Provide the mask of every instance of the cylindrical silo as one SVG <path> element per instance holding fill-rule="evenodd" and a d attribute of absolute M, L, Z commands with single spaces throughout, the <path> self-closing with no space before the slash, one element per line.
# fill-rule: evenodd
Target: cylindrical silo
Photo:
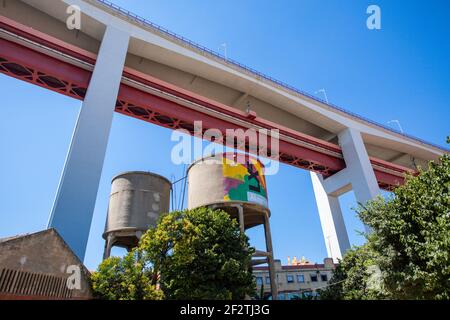
<path fill-rule="evenodd" d="M 121 173 L 113 178 L 107 217 L 103 238 L 106 239 L 104 257 L 109 257 L 112 246 L 118 246 L 127 248 L 129 250 L 137 245 L 142 234 L 150 227 L 156 226 L 157 220 L 161 214 L 169 212 L 170 208 L 170 200 L 171 182 L 164 177 L 153 173 L 137 171 Z"/>
<path fill-rule="evenodd" d="M 209 206 L 218 207 L 230 213 L 232 216 L 237 215 L 237 209 L 232 209 L 242 207 L 245 218 L 245 229 L 264 223 L 264 213 L 269 214 L 266 180 L 264 174 L 264 165 L 257 159 L 248 155 L 228 153 L 203 158 L 196 161 L 188 168 L 188 205 L 189 209 L 204 206 Z"/>
<path fill-rule="evenodd" d="M 227 212 L 238 221 L 242 232 L 249 228 L 259 225 L 263 225 L 266 245 L 266 250 L 256 250 L 253 257 L 252 264 L 254 265 L 267 263 L 269 267 L 270 287 L 273 299 L 277 299 L 277 285 L 275 279 L 275 267 L 269 220 L 270 212 L 268 205 L 267 187 L 264 172 L 264 165 L 257 159 L 248 155 L 231 153 L 224 153 L 200 159 L 191 164 L 188 170 L 188 208 L 192 209 L 204 206 L 217 209 L 221 209 Z"/>

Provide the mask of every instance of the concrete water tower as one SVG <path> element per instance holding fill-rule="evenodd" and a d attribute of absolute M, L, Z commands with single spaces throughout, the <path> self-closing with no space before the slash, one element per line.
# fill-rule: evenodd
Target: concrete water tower
<path fill-rule="evenodd" d="M 275 300 L 277 296 L 277 290 L 272 243 L 269 220 L 270 212 L 268 205 L 267 189 L 264 171 L 264 166 L 259 160 L 247 155 L 236 155 L 232 153 L 225 153 L 200 159 L 191 164 L 188 170 L 188 208 L 191 209 L 204 206 L 216 209 L 221 209 L 227 212 L 238 221 L 242 232 L 250 228 L 260 225 L 264 226 L 266 250 L 256 250 L 254 257 L 260 259 L 252 259 L 252 265 L 268 263 L 272 296 Z"/>
<path fill-rule="evenodd" d="M 104 259 L 110 256 L 111 248 L 114 246 L 125 247 L 129 252 L 132 248 L 137 246 L 140 238 L 149 228 L 155 226 L 160 215 L 169 212 L 170 208 L 170 202 L 171 182 L 164 177 L 153 173 L 134 171 L 119 174 L 112 179 L 112 186 L 104 235 L 105 242 Z"/>

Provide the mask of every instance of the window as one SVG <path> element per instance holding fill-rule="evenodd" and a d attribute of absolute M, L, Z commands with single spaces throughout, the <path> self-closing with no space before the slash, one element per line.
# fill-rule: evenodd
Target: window
<path fill-rule="evenodd" d="M 270 285 L 270 277 L 266 277 L 265 279 L 265 283 L 268 285 Z"/>
<path fill-rule="evenodd" d="M 286 276 L 287 278 L 287 283 L 293 283 L 294 281 L 294 277 L 292 275 L 288 275 Z"/>
<path fill-rule="evenodd" d="M 310 274 L 311 282 L 317 282 L 318 280 L 317 274 Z"/>
<path fill-rule="evenodd" d="M 260 286 L 263 284 L 263 278 L 261 277 L 256 277 L 256 283 L 259 287 Z"/>
<path fill-rule="evenodd" d="M 300 274 L 298 274 L 297 277 L 297 282 L 299 283 L 303 283 L 305 282 L 304 275 Z"/>
<path fill-rule="evenodd" d="M 328 280 L 327 274 L 321 274 L 321 281 L 325 282 L 329 281 Z"/>

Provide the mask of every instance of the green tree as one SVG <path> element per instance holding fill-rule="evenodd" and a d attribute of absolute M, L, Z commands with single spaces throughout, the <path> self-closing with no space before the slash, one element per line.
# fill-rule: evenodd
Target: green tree
<path fill-rule="evenodd" d="M 321 300 L 369 300 L 387 298 L 380 287 L 380 283 L 377 282 L 377 275 L 376 258 L 375 254 L 368 244 L 362 246 L 354 247 L 347 251 L 342 259 L 333 272 L 333 275 L 326 288 L 318 290 L 319 295 Z"/>
<path fill-rule="evenodd" d="M 225 212 L 204 208 L 197 209 L 171 213 L 163 216 L 156 228 L 148 230 L 141 240 L 139 250 L 145 255 L 145 259 L 151 262 L 155 270 L 160 276 L 159 282 L 167 299 L 241 299 L 247 295 L 254 295 L 255 285 L 251 270 L 251 256 L 254 250 L 249 245 L 247 236 L 241 233 L 237 222 Z M 153 279 L 153 284 L 157 280 Z"/>
<path fill-rule="evenodd" d="M 417 176 L 409 177 L 404 185 L 395 189 L 392 195 L 387 201 L 380 197 L 359 209 L 359 215 L 364 223 L 368 225 L 373 229 L 373 233 L 369 236 L 370 245 L 377 254 L 377 263 L 382 271 L 385 288 L 391 297 L 401 299 L 450 299 L 450 159 L 449 155 L 444 155 L 438 163 L 430 162 L 428 170 L 419 172 Z"/>
<path fill-rule="evenodd" d="M 343 258 L 330 281 L 330 286 L 321 292 L 322 299 L 364 299 L 368 298 L 411 299 L 450 299 L 450 156 L 446 154 L 442 156 L 439 162 L 430 162 L 427 171 L 420 170 L 418 175 L 408 177 L 404 185 L 397 187 L 388 198 L 379 197 L 358 208 L 358 214 L 363 222 L 371 228 L 372 232 L 368 236 L 366 245 L 350 250 Z M 379 271 L 378 285 L 373 286 L 373 277 L 367 273 L 371 266 Z"/>
<path fill-rule="evenodd" d="M 91 278 L 91 282 L 94 293 L 97 298 L 111 300 L 159 300 L 163 298 L 163 294 L 161 290 L 157 290 L 151 280 L 154 275 L 153 271 L 143 259 L 141 253 L 135 249 L 122 258 L 118 257 L 111 257 L 103 261 L 99 266 L 96 272 L 92 273 Z"/>

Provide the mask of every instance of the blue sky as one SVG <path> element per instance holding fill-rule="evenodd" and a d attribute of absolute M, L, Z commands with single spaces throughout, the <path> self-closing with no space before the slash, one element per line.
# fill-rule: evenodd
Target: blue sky
<path fill-rule="evenodd" d="M 207 47 L 218 51 L 221 43 L 227 43 L 227 56 L 310 93 L 325 87 L 330 102 L 383 124 L 397 118 L 406 132 L 442 146 L 449 131 L 450 107 L 450 26 L 447 19 L 450 8 L 449 1 L 271 1 L 251 0 L 243 1 L 173 0 L 169 1 L 115 0 L 114 2 L 148 19 Z M 0 123 L 0 237 L 40 230 L 46 226 L 75 123 L 81 104 L 77 101 L 37 87 L 0 75 L 2 99 Z M 167 176 L 183 177 L 183 167 L 170 164 L 170 152 L 175 143 L 170 141 L 171 131 L 115 113 L 90 235 L 85 263 L 92 270 L 101 260 L 104 243 L 102 237 L 111 179 L 117 173 L 128 170 L 152 171 Z M 281 164 L 279 174 L 268 177 L 269 204 L 272 211 L 271 222 L 275 255 L 285 263 L 287 256 L 303 256 L 318 263 L 327 256 L 308 172 Z M 351 242 L 357 245 L 364 241 L 357 231 L 364 230 L 351 208 L 355 206 L 354 194 L 350 193 L 343 196 L 341 201 Z M 372 32 L 366 28 L 366 7 L 371 4 L 380 5 L 382 15 L 382 30 Z M 256 229 L 248 233 L 254 245 L 263 248 L 262 229 Z M 113 250 L 113 254 L 120 254 L 121 250 Z"/>

